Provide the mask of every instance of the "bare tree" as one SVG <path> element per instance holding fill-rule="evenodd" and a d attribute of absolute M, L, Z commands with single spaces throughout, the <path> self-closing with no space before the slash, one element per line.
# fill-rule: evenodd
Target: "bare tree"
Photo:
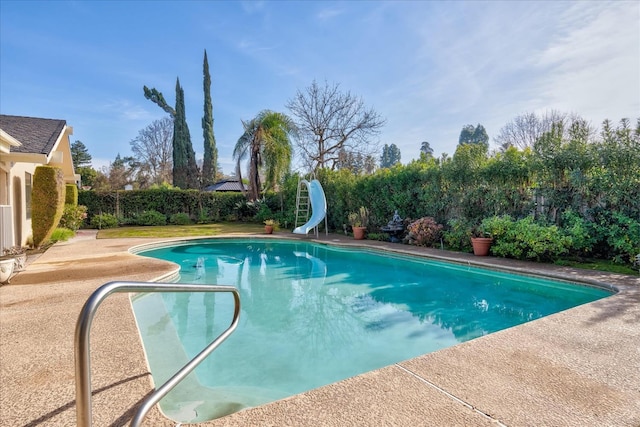
<path fill-rule="evenodd" d="M 532 112 L 523 114 L 518 116 L 501 128 L 498 134 L 495 138 L 495 141 L 503 151 L 512 146 L 521 149 L 532 147 L 535 142 L 539 138 L 545 133 L 551 131 L 553 123 L 561 123 L 566 129 L 567 121 L 575 121 L 579 117 L 574 116 L 554 110 L 550 110 L 541 115 Z"/>
<path fill-rule="evenodd" d="M 373 109 L 366 109 L 361 98 L 354 96 L 349 92 L 344 93 L 340 91 L 338 83 L 331 85 L 327 83 L 321 88 L 314 79 L 312 84 L 303 91 L 298 90 L 295 96 L 287 103 L 287 107 L 296 119 L 299 132 L 297 144 L 303 158 L 303 162 L 312 170 L 329 167 L 334 170 L 340 163 L 340 151 L 344 150 L 355 155 L 372 156 L 379 151 L 377 142 L 371 141 L 380 131 L 385 122 Z"/>
<path fill-rule="evenodd" d="M 145 128 L 139 131 L 138 136 L 130 142 L 132 152 L 137 160 L 140 164 L 142 169 L 148 173 L 150 184 L 161 184 L 165 182 L 172 183 L 172 155 L 173 119 L 166 117 L 155 121 Z"/>
<path fill-rule="evenodd" d="M 109 166 L 103 166 L 101 172 L 104 178 L 96 187 L 96 189 L 101 189 L 120 190 L 124 189 L 126 185 L 132 185 L 139 188 L 137 181 L 139 169 L 139 164 L 134 157 L 130 156 L 123 157 L 118 153 L 113 162 L 110 162 Z"/>

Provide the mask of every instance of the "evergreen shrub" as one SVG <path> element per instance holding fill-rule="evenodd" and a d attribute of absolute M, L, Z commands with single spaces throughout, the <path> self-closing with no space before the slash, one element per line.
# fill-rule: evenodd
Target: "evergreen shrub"
<path fill-rule="evenodd" d="M 184 213 L 203 222 L 215 221 L 233 214 L 237 203 L 247 199 L 240 193 L 203 192 L 196 190 L 186 190 L 162 188 L 157 189 L 124 191 L 101 191 L 83 190 L 79 191 L 79 203 L 88 207 L 88 213 L 89 222 L 94 214 L 107 213 L 124 218 L 133 218 L 148 210 L 154 210 L 163 214 L 167 217 L 177 213 Z"/>
<path fill-rule="evenodd" d="M 65 187 L 65 204 L 69 204 L 75 206 L 78 204 L 78 189 L 76 185 L 74 184 L 66 184 Z"/>
<path fill-rule="evenodd" d="M 91 219 L 90 223 L 92 228 L 101 229 L 114 228 L 118 227 L 118 220 L 116 216 L 106 213 L 94 215 Z"/>
<path fill-rule="evenodd" d="M 171 216 L 169 220 L 170 224 L 177 225 L 186 225 L 191 224 L 191 220 L 188 214 L 184 213 L 176 213 Z"/>
<path fill-rule="evenodd" d="M 167 220 L 165 215 L 157 211 L 152 210 L 142 212 L 138 217 L 136 221 L 137 225 L 144 226 L 162 226 L 167 224 Z"/>
<path fill-rule="evenodd" d="M 44 166 L 38 166 L 35 171 L 33 180 L 32 193 L 32 220 L 33 242 L 34 246 L 38 247 L 43 243 L 47 241 L 57 226 L 63 213 L 65 197 L 65 188 L 63 174 L 62 170 L 58 167 Z"/>
<path fill-rule="evenodd" d="M 563 233 L 561 229 L 554 225 L 547 226 L 536 223 L 532 216 L 514 221 L 509 215 L 489 217 L 481 222 L 484 229 L 493 236 L 494 240 L 491 250 L 493 255 L 524 260 L 551 261 L 562 255 L 567 254 L 572 245 L 572 238 Z"/>
<path fill-rule="evenodd" d="M 458 251 L 469 252 L 472 250 L 471 241 L 470 242 L 471 237 L 472 223 L 462 219 L 450 219 L 447 224 L 447 229 L 443 231 L 443 239 L 445 244 L 448 249 Z"/>

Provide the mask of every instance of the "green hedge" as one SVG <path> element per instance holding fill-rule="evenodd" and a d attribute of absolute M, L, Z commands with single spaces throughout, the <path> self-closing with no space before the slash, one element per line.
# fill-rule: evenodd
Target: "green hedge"
<path fill-rule="evenodd" d="M 192 219 L 203 222 L 224 220 L 235 214 L 236 205 L 246 199 L 241 193 L 201 192 L 197 190 L 163 189 L 150 189 L 148 190 L 116 191 L 103 192 L 80 190 L 79 195 L 79 203 L 86 206 L 89 223 L 94 215 L 106 213 L 113 215 L 119 218 L 129 218 L 136 217 L 144 212 L 154 210 L 169 218 L 173 215 L 179 213 L 186 213 Z"/>
<path fill-rule="evenodd" d="M 32 221 L 33 243 L 37 248 L 47 241 L 57 226 L 63 213 L 65 198 L 65 188 L 63 172 L 60 168 L 48 166 L 38 166 L 35 170 L 33 181 L 32 194 Z"/>
<path fill-rule="evenodd" d="M 78 189 L 76 185 L 74 184 L 66 184 L 65 187 L 65 204 L 76 206 L 78 205 Z"/>

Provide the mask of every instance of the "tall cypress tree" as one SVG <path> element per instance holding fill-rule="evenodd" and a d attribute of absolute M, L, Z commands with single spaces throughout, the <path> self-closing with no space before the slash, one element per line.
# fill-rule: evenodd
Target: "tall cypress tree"
<path fill-rule="evenodd" d="M 181 87 L 177 78 L 176 87 L 176 104 L 174 122 L 173 149 L 173 185 L 183 189 L 199 189 L 199 172 L 197 166 L 186 119 L 186 115 L 184 101 L 184 91 Z"/>
<path fill-rule="evenodd" d="M 217 171 L 218 152 L 217 151 L 213 129 L 213 117 L 211 95 L 210 93 L 211 81 L 206 50 L 205 49 L 203 68 L 204 79 L 203 83 L 204 89 L 204 116 L 202 119 L 202 123 L 204 142 L 204 156 L 202 170 L 202 188 L 214 184 L 216 179 Z"/>

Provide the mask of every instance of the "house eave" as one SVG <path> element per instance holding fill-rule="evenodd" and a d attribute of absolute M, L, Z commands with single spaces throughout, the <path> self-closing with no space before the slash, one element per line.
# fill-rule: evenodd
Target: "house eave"
<path fill-rule="evenodd" d="M 17 163 L 21 162 L 28 163 L 42 164 L 44 165 L 49 164 L 49 156 L 44 154 L 36 153 L 19 153 L 11 152 L 3 155 L 3 160 L 12 162 Z"/>
<path fill-rule="evenodd" d="M 10 146 L 18 147 L 22 145 L 19 141 L 12 136 L 6 132 L 4 130 L 0 129 L 0 141 Z"/>

